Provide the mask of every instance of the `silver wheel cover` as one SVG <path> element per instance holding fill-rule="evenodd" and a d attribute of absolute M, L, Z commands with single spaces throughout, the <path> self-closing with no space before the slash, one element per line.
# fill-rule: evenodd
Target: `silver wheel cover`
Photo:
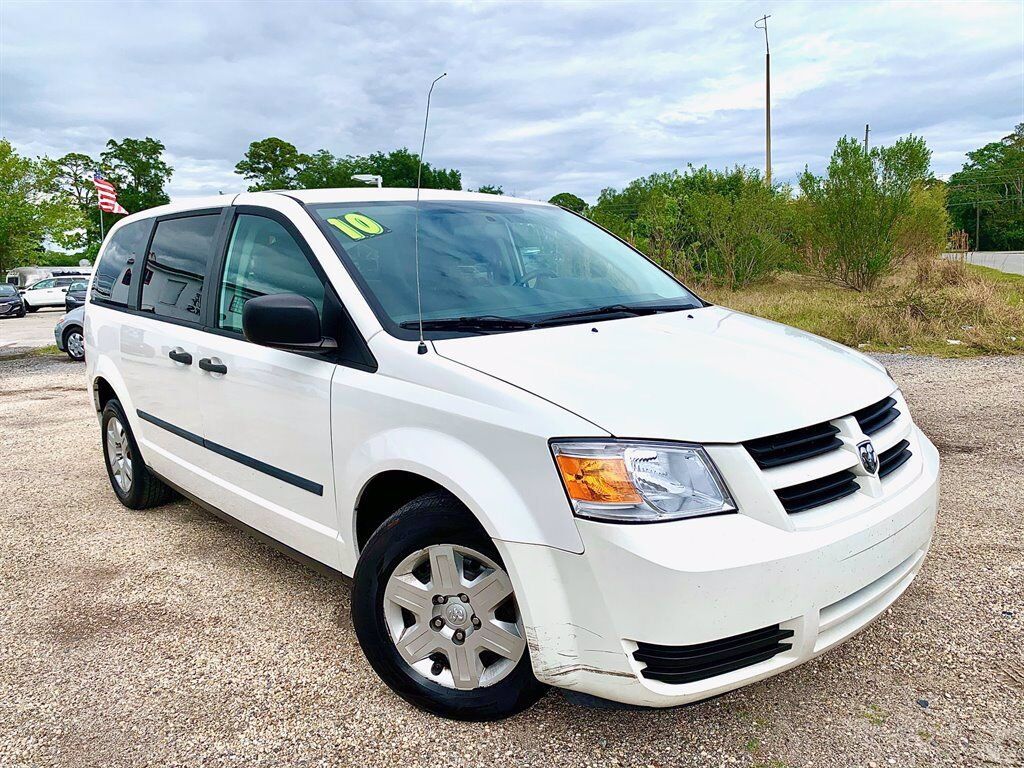
<path fill-rule="evenodd" d="M 127 494 L 131 490 L 132 478 L 131 446 L 123 426 L 117 417 L 111 417 L 107 423 L 105 440 L 107 459 L 112 476 L 123 493 Z"/>
<path fill-rule="evenodd" d="M 67 349 L 75 359 L 84 357 L 84 340 L 82 334 L 78 332 L 72 332 L 67 339 Z"/>
<path fill-rule="evenodd" d="M 489 558 L 466 546 L 441 544 L 419 550 L 403 560 L 390 576 L 386 584 L 383 611 L 390 636 L 402 658 L 416 674 L 439 685 L 460 690 L 470 690 L 494 685 L 513 671 L 526 649 L 525 634 L 521 616 L 515 603 L 511 582 L 504 569 Z"/>

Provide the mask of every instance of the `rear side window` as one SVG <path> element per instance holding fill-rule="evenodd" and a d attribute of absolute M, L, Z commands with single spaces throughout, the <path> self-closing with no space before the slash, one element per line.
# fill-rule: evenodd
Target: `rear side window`
<path fill-rule="evenodd" d="M 112 236 L 97 264 L 92 285 L 91 300 L 119 306 L 129 305 L 133 264 L 140 261 L 143 255 L 152 225 L 151 221 L 144 220 L 127 224 L 119 229 Z"/>
<path fill-rule="evenodd" d="M 296 241 L 279 223 L 265 217 L 243 214 L 238 216 L 228 251 L 221 288 L 217 320 L 218 327 L 242 333 L 242 309 L 247 300 L 258 296 L 287 293 L 308 297 L 316 306 L 322 319 L 324 315 L 324 285 L 309 263 Z"/>
<path fill-rule="evenodd" d="M 214 240 L 220 216 L 216 213 L 165 220 L 158 223 L 146 262 L 142 288 L 141 309 L 159 317 L 194 322 L 200 322 L 202 289 L 214 248 Z"/>
<path fill-rule="evenodd" d="M 55 279 L 46 279 L 36 283 L 29 288 L 33 290 L 38 289 L 44 289 L 53 288 L 55 285 Z"/>

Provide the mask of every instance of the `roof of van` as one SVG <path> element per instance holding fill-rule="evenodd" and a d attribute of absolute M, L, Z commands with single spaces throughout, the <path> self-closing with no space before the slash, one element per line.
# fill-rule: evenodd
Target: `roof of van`
<path fill-rule="evenodd" d="M 301 190 L 289 190 L 273 191 L 274 194 L 284 194 L 306 203 L 357 202 L 400 201 L 411 201 L 416 199 L 416 188 L 381 188 L 365 187 L 363 188 L 340 188 Z M 489 202 L 513 202 L 517 203 L 547 205 L 539 201 L 482 193 L 447 190 L 421 189 L 420 199 L 426 201 L 449 200 L 459 200 Z"/>
<path fill-rule="evenodd" d="M 132 220 L 193 210 L 216 208 L 231 205 L 239 197 L 243 195 L 249 199 L 262 196 L 287 196 L 304 203 L 334 203 L 393 201 L 412 201 L 416 199 L 416 188 L 366 188 L 335 188 L 304 190 L 275 190 L 253 193 L 224 194 L 212 196 L 179 199 L 168 204 L 144 210 L 132 216 Z M 486 202 L 510 202 L 520 204 L 549 205 L 540 201 L 482 193 L 446 190 L 422 189 L 419 198 L 424 201 L 460 200 Z"/>

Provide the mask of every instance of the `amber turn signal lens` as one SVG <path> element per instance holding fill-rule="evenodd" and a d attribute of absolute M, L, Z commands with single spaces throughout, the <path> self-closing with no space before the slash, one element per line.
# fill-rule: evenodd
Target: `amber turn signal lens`
<path fill-rule="evenodd" d="M 588 458 L 560 454 L 555 458 L 570 498 L 576 501 L 589 502 L 628 504 L 639 504 L 642 500 L 629 478 L 625 463 L 622 458 Z"/>

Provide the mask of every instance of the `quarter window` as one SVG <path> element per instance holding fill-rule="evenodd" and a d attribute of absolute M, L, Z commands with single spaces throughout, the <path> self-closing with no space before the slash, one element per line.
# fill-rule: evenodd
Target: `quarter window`
<path fill-rule="evenodd" d="M 150 220 L 144 220 L 127 224 L 118 229 L 112 236 L 98 262 L 92 284 L 91 300 L 119 306 L 127 306 L 130 299 L 130 288 L 132 277 L 132 264 L 143 256 L 152 225 Z"/>
<path fill-rule="evenodd" d="M 202 288 L 214 248 L 214 240 L 220 216 L 217 213 L 164 220 L 158 223 L 146 262 L 140 308 L 159 317 L 195 322 L 200 322 Z"/>
<path fill-rule="evenodd" d="M 322 281 L 310 264 L 299 245 L 283 226 L 271 219 L 255 215 L 242 214 L 237 217 L 226 260 L 220 292 L 217 324 L 221 329 L 242 332 L 242 310 L 246 301 L 257 296 L 290 293 L 307 297 L 314 303 L 323 319 L 325 289 Z"/>

